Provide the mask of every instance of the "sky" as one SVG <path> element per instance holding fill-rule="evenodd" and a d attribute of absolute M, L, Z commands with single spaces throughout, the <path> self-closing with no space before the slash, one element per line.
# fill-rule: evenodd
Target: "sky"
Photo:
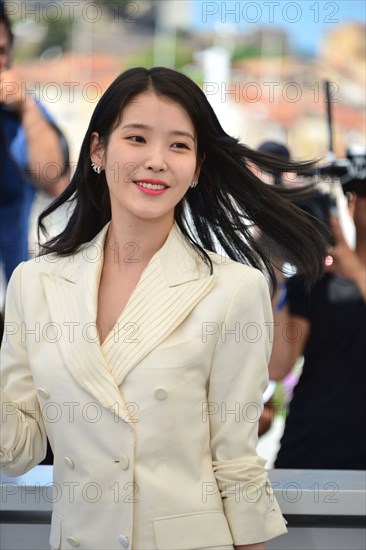
<path fill-rule="evenodd" d="M 288 32 L 290 43 L 297 52 L 306 54 L 315 55 L 319 50 L 322 38 L 327 31 L 346 21 L 356 21 L 365 23 L 366 9 L 364 0 L 339 0 L 335 1 L 319 0 L 307 0 L 289 1 L 285 0 L 237 1 L 212 1 L 194 0 L 193 5 L 193 28 L 209 30 L 218 27 L 222 33 L 232 28 L 249 32 L 261 26 L 268 26 L 279 28 Z"/>

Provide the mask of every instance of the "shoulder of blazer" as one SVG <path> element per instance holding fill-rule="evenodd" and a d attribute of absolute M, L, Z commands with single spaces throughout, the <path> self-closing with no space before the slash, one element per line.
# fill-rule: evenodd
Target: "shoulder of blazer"
<path fill-rule="evenodd" d="M 25 278 L 33 278 L 42 272 L 52 276 L 60 276 L 67 279 L 77 279 L 82 271 L 86 264 L 96 265 L 103 257 L 103 246 L 109 223 L 90 241 L 84 244 L 73 254 L 66 256 L 61 256 L 54 253 L 42 255 L 22 263 Z M 165 244 L 157 253 L 166 277 L 170 285 L 174 285 L 185 280 L 205 278 L 209 275 L 209 268 L 194 248 L 186 239 L 175 223 Z M 213 274 L 233 279 L 232 283 L 241 278 L 251 280 L 264 275 L 258 269 L 240 263 L 220 254 L 206 250 L 213 264 Z"/>
<path fill-rule="evenodd" d="M 259 279 L 266 279 L 263 273 L 258 269 L 252 266 L 241 263 L 231 259 L 229 257 L 225 256 L 206 250 L 207 253 L 212 261 L 213 265 L 213 270 L 215 274 L 228 277 L 231 276 L 236 279 L 240 279 L 242 278 L 250 280 Z"/>
<path fill-rule="evenodd" d="M 77 269 L 80 265 L 80 260 L 82 260 L 82 251 L 80 248 L 78 251 L 70 255 L 65 256 L 61 256 L 54 253 L 38 256 L 22 263 L 23 278 L 28 279 L 37 277 L 40 273 L 45 273 L 51 276 L 61 276 L 66 271 Z M 85 250 L 84 245 L 82 250 Z"/>
<path fill-rule="evenodd" d="M 92 240 L 81 245 L 78 250 L 71 254 L 66 256 L 62 256 L 54 253 L 44 254 L 31 259 L 23 263 L 24 274 L 31 277 L 41 273 L 46 273 L 53 276 L 57 276 L 61 275 L 66 277 L 78 272 L 81 268 L 83 263 L 96 263 L 102 259 L 104 238 L 109 225 L 109 222 Z"/>

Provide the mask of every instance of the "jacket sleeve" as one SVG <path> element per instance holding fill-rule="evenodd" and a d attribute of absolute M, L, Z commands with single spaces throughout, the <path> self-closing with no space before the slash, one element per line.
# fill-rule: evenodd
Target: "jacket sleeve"
<path fill-rule="evenodd" d="M 8 285 L 5 309 L 4 337 L 1 349 L 0 392 L 1 419 L 0 434 L 0 465 L 8 476 L 22 475 L 43 460 L 46 454 L 47 440 L 39 403 L 34 385 L 29 363 L 26 340 L 26 329 L 22 310 L 21 289 L 22 270 L 25 264 L 20 264 L 14 271 Z"/>
<path fill-rule="evenodd" d="M 268 364 L 271 350 L 270 333 L 269 329 L 272 322 L 272 312 L 267 282 L 262 274 L 254 269 L 248 269 L 233 293 L 215 350 L 210 378 L 209 401 L 212 458 L 214 472 L 223 501 L 224 509 L 232 534 L 235 545 L 251 544 L 267 540 L 287 532 L 284 519 L 275 498 L 264 468 L 265 461 L 256 454 L 258 439 L 258 422 L 263 406 L 263 393 L 268 384 Z"/>

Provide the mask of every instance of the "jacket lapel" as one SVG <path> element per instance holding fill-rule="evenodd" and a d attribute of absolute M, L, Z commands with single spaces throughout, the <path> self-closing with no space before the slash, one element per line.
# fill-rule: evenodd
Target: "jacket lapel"
<path fill-rule="evenodd" d="M 56 275 L 45 273 L 40 274 L 42 284 L 46 297 L 52 322 L 56 323 L 61 329 L 62 336 L 58 341 L 61 354 L 65 365 L 77 383 L 107 409 L 112 409 L 124 419 L 124 406 L 119 389 L 102 352 L 96 327 L 97 299 L 98 289 L 103 257 L 103 245 L 108 226 L 106 226 L 96 237 L 93 241 L 73 256 L 61 259 L 64 266 Z"/>
<path fill-rule="evenodd" d="M 109 334 L 102 347 L 116 381 L 119 386 L 131 370 L 180 325 L 196 305 L 210 290 L 214 283 L 214 276 L 209 276 L 209 270 L 185 239 L 176 224 L 163 247 L 155 254 L 144 271 L 124 310 L 118 320 L 114 332 Z"/>
<path fill-rule="evenodd" d="M 70 338 L 61 337 L 59 343 L 64 362 L 77 383 L 97 399 L 105 408 L 110 409 L 127 421 L 131 416 L 121 394 L 120 385 L 131 370 L 183 322 L 198 302 L 210 291 L 214 284 L 214 276 L 209 274 L 209 270 L 183 236 L 175 224 L 164 245 L 149 262 L 114 328 L 100 347 L 96 324 L 98 290 L 103 258 L 102 252 L 108 225 L 103 229 L 89 245 L 75 255 L 74 262 L 69 261 L 56 277 L 42 272 L 41 277 L 52 320 L 64 328 L 73 327 L 73 333 L 78 335 L 70 345 Z M 91 261 L 99 253 L 98 261 Z"/>

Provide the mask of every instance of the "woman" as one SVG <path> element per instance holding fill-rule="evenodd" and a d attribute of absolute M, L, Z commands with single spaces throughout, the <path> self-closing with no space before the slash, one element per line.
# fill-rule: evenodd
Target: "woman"
<path fill-rule="evenodd" d="M 262 183 L 247 166 L 255 162 L 259 167 L 278 166 L 295 171 L 298 165 L 255 153 L 224 132 L 203 93 L 190 79 L 174 70 L 137 68 L 126 71 L 114 81 L 98 103 L 83 142 L 76 171 L 68 189 L 41 216 L 40 223 L 61 205 L 70 202 L 74 209 L 65 230 L 46 244 L 44 256 L 21 265 L 13 276 L 8 293 L 5 342 L 2 352 L 3 399 L 6 416 L 1 436 L 2 464 L 7 475 L 20 475 L 44 459 L 47 434 L 55 457 L 54 480 L 60 498 L 55 500 L 50 540 L 52 548 L 210 549 L 261 549 L 263 541 L 286 532 L 285 524 L 266 478 L 262 460 L 256 454 L 258 420 L 262 406 L 262 394 L 268 382 L 271 310 L 268 286 L 258 267 L 271 274 L 270 260 L 256 245 L 247 220 L 272 234 L 302 271 L 315 277 L 321 272 L 324 249 L 311 225 L 283 194 Z M 213 253 L 219 243 L 230 259 Z M 37 333 L 24 334 L 31 326 Z"/>

